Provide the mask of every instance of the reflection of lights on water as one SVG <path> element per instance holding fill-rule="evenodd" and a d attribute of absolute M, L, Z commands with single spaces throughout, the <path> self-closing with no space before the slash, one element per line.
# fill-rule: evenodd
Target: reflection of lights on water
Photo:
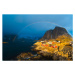
<path fill-rule="evenodd" d="M 4 44 L 9 42 L 3 42 Z"/>

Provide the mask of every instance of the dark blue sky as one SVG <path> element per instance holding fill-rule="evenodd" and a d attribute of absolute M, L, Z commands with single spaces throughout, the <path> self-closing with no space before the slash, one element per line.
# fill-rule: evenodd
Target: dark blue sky
<path fill-rule="evenodd" d="M 69 14 L 65 15 L 59 14 L 61 15 L 52 15 L 54 14 L 48 15 L 50 14 L 46 15 L 45 14 L 43 15 L 40 14 L 40 15 L 35 14 L 35 15 L 30 14 L 32 15 L 25 14 L 27 15 L 20 15 L 22 14 L 16 15 L 17 14 L 13 15 L 11 14 L 9 15 L 5 14 L 1 17 L 3 17 L 3 34 L 13 34 L 11 33 L 15 34 L 13 33 L 18 34 L 18 33 L 23 34 L 32 34 L 30 35 L 35 34 L 39 34 L 43 33 L 48 30 L 55 27 L 56 25 L 57 27 L 56 23 L 57 24 L 62 27 L 66 28 L 70 35 L 73 36 L 73 15 Z"/>

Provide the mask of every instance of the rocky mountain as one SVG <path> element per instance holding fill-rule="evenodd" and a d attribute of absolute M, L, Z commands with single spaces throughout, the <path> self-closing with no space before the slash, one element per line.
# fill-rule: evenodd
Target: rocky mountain
<path fill-rule="evenodd" d="M 70 37 L 71 37 L 68 33 L 66 29 L 65 28 L 56 26 L 53 30 L 48 30 L 41 39 L 43 40 L 48 39 L 46 40 L 51 39 L 56 39 L 58 36 L 63 35 Z"/>

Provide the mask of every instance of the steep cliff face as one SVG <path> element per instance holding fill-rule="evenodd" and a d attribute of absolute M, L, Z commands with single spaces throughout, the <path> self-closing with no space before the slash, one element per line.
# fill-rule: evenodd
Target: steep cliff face
<path fill-rule="evenodd" d="M 52 30 L 48 30 L 44 35 L 42 38 L 42 40 L 48 39 L 46 40 L 51 39 L 56 39 L 58 36 L 63 35 L 70 37 L 71 37 L 68 33 L 66 29 L 62 27 L 57 27 L 59 26 L 56 27 Z"/>

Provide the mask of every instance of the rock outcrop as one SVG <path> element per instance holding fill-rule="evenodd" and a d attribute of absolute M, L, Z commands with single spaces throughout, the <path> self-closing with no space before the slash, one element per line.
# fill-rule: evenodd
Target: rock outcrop
<path fill-rule="evenodd" d="M 61 35 L 65 35 L 69 37 L 71 37 L 68 33 L 66 29 L 65 28 L 56 26 L 53 30 L 48 30 L 41 39 L 43 40 L 47 39 L 47 40 L 51 39 L 55 39 L 59 36 Z"/>

